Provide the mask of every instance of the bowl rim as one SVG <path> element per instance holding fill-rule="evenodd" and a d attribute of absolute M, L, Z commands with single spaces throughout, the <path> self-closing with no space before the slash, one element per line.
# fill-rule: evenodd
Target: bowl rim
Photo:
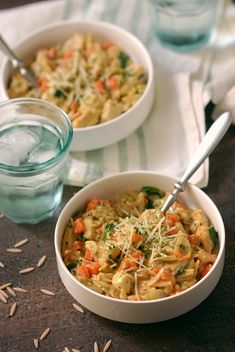
<path fill-rule="evenodd" d="M 142 102 L 145 98 L 149 91 L 153 85 L 154 77 L 154 68 L 152 59 L 150 54 L 145 46 L 138 37 L 133 34 L 129 31 L 125 29 L 118 25 L 110 23 L 106 21 L 98 20 L 76 20 L 78 21 L 70 20 L 60 20 L 48 25 L 42 26 L 27 35 L 20 41 L 15 45 L 13 49 L 17 50 L 28 41 L 32 40 L 34 36 L 41 34 L 49 30 L 59 27 L 75 26 L 80 24 L 83 25 L 91 25 L 109 29 L 110 28 L 120 33 L 124 36 L 128 37 L 129 41 L 134 42 L 140 49 L 144 54 L 147 65 L 147 83 L 143 93 L 140 97 L 134 104 L 134 105 L 125 112 L 111 120 L 105 122 L 97 125 L 90 126 L 78 128 L 73 128 L 74 132 L 81 132 L 85 131 L 89 132 L 90 130 L 95 131 L 103 127 L 103 126 L 107 126 L 119 121 L 121 119 L 125 118 L 129 113 L 134 111 Z M 4 90 L 3 94 L 9 99 L 12 99 L 8 96 L 6 87 L 3 81 L 3 74 L 9 61 L 10 60 L 6 57 L 3 62 L 1 66 L 1 85 Z"/>
<path fill-rule="evenodd" d="M 77 279 L 71 273 L 67 268 L 62 258 L 60 246 L 61 246 L 61 240 L 59 244 L 58 236 L 60 225 L 63 219 L 63 216 L 67 208 L 71 206 L 81 194 L 86 192 L 91 186 L 94 187 L 99 183 L 114 178 L 116 178 L 123 175 L 134 174 L 154 175 L 158 177 L 163 177 L 167 178 L 173 182 L 178 180 L 177 178 L 166 175 L 152 171 L 138 170 L 134 171 L 128 171 L 107 176 L 99 179 L 89 184 L 74 194 L 72 198 L 66 203 L 59 216 L 57 220 L 55 229 L 54 234 L 54 245 L 58 264 L 75 284 L 79 286 L 86 291 L 96 296 L 101 299 L 106 299 L 114 303 L 133 304 L 160 304 L 160 302 L 175 299 L 184 295 L 186 295 L 199 286 L 213 273 L 218 264 L 223 258 L 225 246 L 225 230 L 223 220 L 221 215 L 218 209 L 212 199 L 204 192 L 198 187 L 192 183 L 188 182 L 186 186 L 186 190 L 188 188 L 194 190 L 200 194 L 203 198 L 207 198 L 211 204 L 212 207 L 218 218 L 221 229 L 219 243 L 219 251 L 216 259 L 212 267 L 208 273 L 201 279 L 194 284 L 194 285 L 187 289 L 174 295 L 165 297 L 164 298 L 152 300 L 134 301 L 125 300 L 104 295 L 93 290 L 83 284 Z"/>

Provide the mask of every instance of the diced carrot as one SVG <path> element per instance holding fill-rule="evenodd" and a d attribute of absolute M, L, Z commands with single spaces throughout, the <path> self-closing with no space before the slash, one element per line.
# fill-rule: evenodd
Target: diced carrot
<path fill-rule="evenodd" d="M 77 250 L 81 250 L 83 247 L 83 242 L 79 241 L 75 241 L 74 240 L 73 245 L 72 247 Z"/>
<path fill-rule="evenodd" d="M 48 82 L 44 79 L 38 79 L 38 83 L 40 87 L 41 90 L 43 91 L 47 91 L 48 87 Z"/>
<path fill-rule="evenodd" d="M 175 255 L 178 259 L 179 258 L 183 257 L 183 255 L 182 251 L 178 248 L 177 247 L 175 251 Z"/>
<path fill-rule="evenodd" d="M 207 263 L 203 268 L 200 273 L 203 278 L 208 272 L 209 272 L 213 265 L 212 263 Z"/>
<path fill-rule="evenodd" d="M 105 89 L 105 85 L 103 80 L 97 80 L 95 83 L 95 85 L 99 92 L 103 92 Z"/>
<path fill-rule="evenodd" d="M 84 258 L 89 261 L 94 261 L 94 258 L 90 250 L 88 249 L 87 248 L 84 256 Z"/>
<path fill-rule="evenodd" d="M 172 213 L 168 214 L 167 215 L 168 224 L 169 223 L 172 225 L 176 224 L 175 223 L 180 221 L 180 217 L 178 215 L 174 214 L 170 214 Z"/>
<path fill-rule="evenodd" d="M 193 235 L 189 235 L 188 238 L 190 243 L 192 244 L 196 244 L 200 243 L 201 239 L 201 236 L 200 235 L 192 234 Z"/>
<path fill-rule="evenodd" d="M 134 261 L 128 258 L 124 258 L 119 267 L 120 270 L 125 270 L 123 271 L 127 270 L 134 271 L 137 269 L 137 263 Z"/>
<path fill-rule="evenodd" d="M 168 269 L 164 269 L 164 270 L 161 275 L 161 280 L 166 281 L 171 280 L 172 276 L 171 271 Z"/>
<path fill-rule="evenodd" d="M 103 232 L 103 229 L 101 225 L 96 231 L 99 237 L 100 236 L 101 236 Z"/>
<path fill-rule="evenodd" d="M 136 244 L 141 241 L 143 240 L 143 238 L 140 234 L 134 233 L 132 235 L 132 243 Z"/>
<path fill-rule="evenodd" d="M 85 226 L 83 220 L 80 218 L 79 218 L 75 220 L 74 225 L 74 232 L 76 235 L 80 235 L 80 234 L 84 233 L 85 229 Z"/>
<path fill-rule="evenodd" d="M 157 267 L 155 268 L 154 268 L 150 271 L 150 275 L 153 276 L 154 276 L 161 270 Z"/>
<path fill-rule="evenodd" d="M 90 276 L 95 275 L 97 275 L 99 273 L 100 265 L 98 262 L 89 262 L 91 263 L 87 263 L 86 266 L 90 275 Z"/>
<path fill-rule="evenodd" d="M 103 49 L 106 50 L 113 46 L 114 44 L 112 42 L 108 42 L 104 44 L 103 45 Z"/>
<path fill-rule="evenodd" d="M 78 266 L 77 269 L 77 274 L 82 277 L 85 278 L 89 278 L 91 276 L 87 266 L 88 265 L 82 264 Z"/>
<path fill-rule="evenodd" d="M 77 100 L 73 101 L 71 108 L 74 110 L 77 110 L 79 107 L 79 105 L 77 101 L 75 101 Z"/>
<path fill-rule="evenodd" d="M 50 48 L 49 50 L 48 48 L 47 55 L 49 59 L 54 59 L 56 56 L 56 49 L 54 48 Z"/>
<path fill-rule="evenodd" d="M 66 53 L 65 51 L 64 58 L 66 60 L 71 60 L 69 59 L 73 58 L 74 54 L 72 51 L 67 51 Z"/>
<path fill-rule="evenodd" d="M 107 82 L 109 87 L 113 89 L 114 89 L 118 88 L 118 84 L 117 80 L 111 77 L 110 77 Z"/>
<path fill-rule="evenodd" d="M 99 205 L 100 202 L 98 198 L 96 197 L 92 197 L 94 198 L 91 198 L 87 204 L 87 208 L 88 210 L 92 210 L 96 209 L 97 205 Z"/>
<path fill-rule="evenodd" d="M 130 255 L 135 259 L 139 260 L 139 259 L 143 258 L 144 255 L 143 254 L 140 250 L 132 250 L 134 251 L 130 251 Z"/>
<path fill-rule="evenodd" d="M 104 199 L 103 202 L 104 206 L 105 205 L 111 206 L 111 201 L 108 199 Z"/>

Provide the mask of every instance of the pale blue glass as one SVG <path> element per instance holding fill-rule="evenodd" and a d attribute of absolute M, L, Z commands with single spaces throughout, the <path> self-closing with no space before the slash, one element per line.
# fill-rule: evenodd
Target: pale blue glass
<path fill-rule="evenodd" d="M 218 6 L 219 0 L 149 0 L 152 10 L 154 25 L 154 29 L 157 37 L 163 45 L 178 51 L 192 51 L 200 48 L 209 41 L 216 19 L 218 12 Z"/>
<path fill-rule="evenodd" d="M 38 99 L 22 98 L 7 101 L 0 104 L 0 212 L 11 220 L 16 223 L 36 223 L 52 216 L 60 203 L 63 190 L 63 183 L 67 162 L 67 158 L 73 134 L 73 130 L 68 117 L 62 110 L 51 104 Z"/>

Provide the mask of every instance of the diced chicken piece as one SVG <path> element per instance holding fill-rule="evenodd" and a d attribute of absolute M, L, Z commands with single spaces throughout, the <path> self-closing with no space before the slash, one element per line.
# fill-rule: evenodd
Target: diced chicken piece
<path fill-rule="evenodd" d="M 93 257 L 96 257 L 98 250 L 98 246 L 96 242 L 91 240 L 89 240 L 85 242 L 85 247 L 87 250 L 88 248 L 91 253 Z"/>
<path fill-rule="evenodd" d="M 84 45 L 84 36 L 80 34 L 76 33 L 71 38 L 66 41 L 63 47 L 63 52 L 70 51 L 80 50 L 83 49 Z"/>
<path fill-rule="evenodd" d="M 202 225 L 204 225 L 208 226 L 208 220 L 202 212 L 203 211 L 199 209 L 192 212 L 192 217 L 193 221 L 190 227 L 191 232 L 194 233 L 196 232 L 198 227 Z"/>
<path fill-rule="evenodd" d="M 202 225 L 204 226 L 199 226 L 196 232 L 196 235 L 200 236 L 201 240 L 201 242 L 203 249 L 207 251 L 208 253 L 212 253 L 211 252 L 214 246 L 212 241 L 210 237 L 209 230 L 209 226 L 208 226 Z"/>
<path fill-rule="evenodd" d="M 73 119 L 73 127 L 78 128 L 79 128 L 96 125 L 99 121 L 99 119 L 100 111 L 96 109 L 90 108 L 85 111 L 80 113 L 82 114 L 77 117 L 78 118 Z"/>
<path fill-rule="evenodd" d="M 88 239 L 92 240 L 96 238 L 96 229 L 93 219 L 90 217 L 86 217 L 88 218 L 84 218 L 83 220 L 85 227 L 85 237 Z"/>
<path fill-rule="evenodd" d="M 113 275 L 112 281 L 112 285 L 119 290 L 120 290 L 120 298 L 124 299 L 128 296 L 127 295 L 131 290 L 134 284 L 134 280 L 133 276 L 123 271 L 120 271 Z"/>
<path fill-rule="evenodd" d="M 106 101 L 104 105 L 103 110 L 101 114 L 101 122 L 105 122 L 110 120 L 114 118 L 122 113 L 122 106 L 118 103 L 114 102 L 114 101 L 110 99 Z"/>

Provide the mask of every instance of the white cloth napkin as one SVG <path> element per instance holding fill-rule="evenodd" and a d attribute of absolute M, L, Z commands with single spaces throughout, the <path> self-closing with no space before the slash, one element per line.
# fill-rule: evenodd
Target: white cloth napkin
<path fill-rule="evenodd" d="M 207 92 L 208 96 L 216 105 L 214 112 L 214 118 L 218 117 L 223 111 L 230 111 L 233 119 L 233 124 L 235 124 L 235 4 L 230 1 L 226 0 L 224 2 L 223 14 L 216 30 L 215 35 L 216 39 L 212 48 L 210 76 L 205 89 L 205 93 Z"/>
<path fill-rule="evenodd" d="M 67 184 L 83 186 L 98 178 L 118 172 L 141 169 L 154 170 L 158 172 L 178 177 L 182 175 L 188 163 L 201 140 L 205 132 L 204 105 L 203 99 L 204 91 L 204 80 L 207 76 L 208 66 L 208 50 L 204 49 L 195 53 L 181 54 L 162 48 L 155 37 L 149 9 L 148 1 L 129 0 L 127 9 L 127 2 L 123 0 L 58 0 L 54 1 L 47 1 L 8 10 L 0 11 L 0 29 L 1 33 L 8 43 L 13 46 L 26 35 L 32 31 L 46 24 L 56 22 L 60 20 L 73 20 L 96 19 L 109 21 L 123 27 L 132 32 L 146 45 L 155 63 L 156 79 L 156 96 L 155 103 L 151 112 L 145 123 L 135 132 L 126 139 L 105 148 L 89 152 L 71 153 Z M 208 180 L 208 159 L 189 180 L 201 187 L 206 187 Z M 0 54 L 0 63 L 4 56 Z"/>

